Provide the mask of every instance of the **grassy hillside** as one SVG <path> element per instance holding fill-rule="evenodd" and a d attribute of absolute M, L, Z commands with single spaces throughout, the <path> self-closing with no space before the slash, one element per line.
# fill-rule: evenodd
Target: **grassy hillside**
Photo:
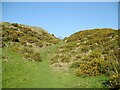
<path fill-rule="evenodd" d="M 40 54 L 43 61 L 41 62 L 33 62 L 26 60 L 23 59 L 21 55 L 20 55 L 14 51 L 9 47 L 3 49 L 3 55 L 6 56 L 7 61 L 3 60 L 3 80 L 2 85 L 3 83 L 3 88 L 92 88 L 105 88 L 105 86 L 101 83 L 104 82 L 109 79 L 108 78 L 108 77 L 104 75 L 102 75 L 94 77 L 77 77 L 73 74 L 66 72 L 59 72 L 53 71 L 51 67 L 50 66 L 50 61 L 51 57 L 57 49 L 58 46 L 60 46 L 60 44 L 52 46 L 46 48 L 42 48 L 40 52 L 42 54 Z"/>
<path fill-rule="evenodd" d="M 88 30 L 77 32 L 66 38 L 63 41 L 56 37 L 52 34 L 49 34 L 46 30 L 37 27 L 14 23 L 2 22 L 4 23 L 0 23 L 0 34 L 2 38 L 0 38 L 4 42 L 0 42 L 0 47 L 2 47 L 0 55 L 1 55 L 2 63 L 2 76 L 3 74 L 2 81 L 2 87 L 5 88 L 105 88 L 109 87 L 111 88 L 120 87 L 118 59 L 118 30 L 109 29 L 105 28 L 106 29 L 100 29 Z M 1 71 L 0 74 L 1 76 Z"/>
<path fill-rule="evenodd" d="M 12 23 L 4 22 L 0 24 L 0 27 L 2 27 L 2 32 L 3 42 L 2 46 L 3 48 L 5 47 L 12 46 L 10 47 L 18 53 L 22 54 L 24 59 L 30 60 L 33 61 L 41 61 L 39 53 L 39 50 L 44 47 L 50 46 L 54 44 L 56 44 L 61 40 L 57 38 L 52 34 L 52 35 L 48 33 L 48 32 L 41 28 L 30 26 L 14 23 Z"/>
<path fill-rule="evenodd" d="M 60 46 L 51 60 L 52 67 L 56 70 L 65 70 L 65 67 L 67 72 L 73 71 L 77 76 L 91 76 L 106 75 L 110 77 L 110 80 L 106 83 L 111 87 L 120 87 L 119 77 L 119 73 L 118 54 L 118 30 L 109 29 L 105 28 L 106 29 L 98 29 L 81 31 L 73 34 L 69 37 L 64 39 L 64 40 L 66 43 L 62 46 Z"/>

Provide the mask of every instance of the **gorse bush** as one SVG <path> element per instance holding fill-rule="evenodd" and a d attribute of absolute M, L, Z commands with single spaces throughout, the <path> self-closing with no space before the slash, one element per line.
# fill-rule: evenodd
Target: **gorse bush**
<path fill-rule="evenodd" d="M 34 52 L 32 48 L 27 47 L 23 47 L 23 52 L 28 53 L 33 53 Z"/>
<path fill-rule="evenodd" d="M 10 24 L 16 27 L 20 26 L 16 23 L 14 23 Z"/>
<path fill-rule="evenodd" d="M 108 82 L 110 88 L 118 88 L 119 90 L 120 86 L 120 74 L 116 73 L 118 74 L 112 74 L 114 75 L 110 76 L 110 80 Z"/>
<path fill-rule="evenodd" d="M 31 58 L 35 61 L 39 62 L 42 61 L 41 56 L 40 58 L 40 53 L 36 52 L 32 54 Z"/>

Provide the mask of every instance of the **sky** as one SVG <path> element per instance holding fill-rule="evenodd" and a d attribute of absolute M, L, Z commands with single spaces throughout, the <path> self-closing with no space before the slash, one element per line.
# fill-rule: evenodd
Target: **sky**
<path fill-rule="evenodd" d="M 82 30 L 100 28 L 112 28 L 117 29 L 118 27 L 118 3 L 116 2 L 3 2 L 2 5 L 2 21 L 7 22 L 17 23 L 29 25 L 34 26 L 41 27 L 46 30 L 50 33 L 53 34 L 51 33 L 55 34 L 55 36 L 62 38 L 67 37 L 76 32 Z"/>

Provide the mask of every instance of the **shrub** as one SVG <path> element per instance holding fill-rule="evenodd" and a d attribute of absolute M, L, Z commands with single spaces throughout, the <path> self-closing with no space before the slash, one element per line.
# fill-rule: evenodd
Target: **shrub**
<path fill-rule="evenodd" d="M 101 57 L 102 53 L 98 51 L 92 51 L 89 56 L 89 57 L 93 58 L 97 58 Z"/>
<path fill-rule="evenodd" d="M 26 41 L 22 40 L 19 42 L 23 45 L 27 44 L 26 43 Z"/>
<path fill-rule="evenodd" d="M 44 46 L 43 45 L 41 41 L 39 41 L 35 43 L 37 44 L 36 45 L 40 47 Z"/>
<path fill-rule="evenodd" d="M 14 46 L 12 47 L 14 51 L 18 51 L 19 49 L 19 47 L 18 46 Z"/>
<path fill-rule="evenodd" d="M 3 42 L 7 42 L 8 40 L 8 38 L 7 37 L 3 37 L 2 40 Z"/>
<path fill-rule="evenodd" d="M 29 43 L 34 43 L 38 42 L 38 39 L 34 37 L 28 37 L 27 40 Z"/>
<path fill-rule="evenodd" d="M 89 47 L 85 45 L 82 45 L 81 50 L 84 54 L 85 53 L 89 51 Z"/>
<path fill-rule="evenodd" d="M 53 40 L 49 43 L 56 44 L 60 41 L 56 40 Z"/>
<path fill-rule="evenodd" d="M 98 69 L 97 65 L 94 65 L 94 66 L 89 63 L 80 63 L 80 67 L 78 69 L 77 67 L 76 74 L 78 76 L 83 75 L 87 76 L 85 75 L 92 76 L 96 76 L 100 74 L 98 70 Z"/>
<path fill-rule="evenodd" d="M 35 61 L 39 62 L 42 61 L 41 56 L 40 58 L 40 53 L 36 52 L 32 54 L 31 58 Z"/>
<path fill-rule="evenodd" d="M 24 33 L 19 31 L 16 32 L 16 33 L 18 37 L 20 37 L 24 36 Z"/>
<path fill-rule="evenodd" d="M 54 36 L 54 34 L 50 34 L 53 36 Z"/>
<path fill-rule="evenodd" d="M 33 49 L 28 47 L 24 47 L 23 50 L 24 52 L 29 53 L 33 53 Z"/>
<path fill-rule="evenodd" d="M 76 75 L 86 75 L 95 76 L 101 74 L 105 74 L 109 76 L 113 74 L 113 73 L 117 73 L 118 67 L 118 63 L 116 61 L 112 60 L 111 61 L 109 57 L 109 60 L 104 60 L 104 58 L 99 58 L 101 57 L 97 58 L 96 58 L 92 60 L 87 60 L 86 62 L 80 63 L 80 65 L 77 64 L 78 68 L 77 67 Z"/>
<path fill-rule="evenodd" d="M 73 64 L 72 62 L 71 68 L 76 68 L 80 67 L 80 62 L 74 62 Z"/>
<path fill-rule="evenodd" d="M 30 60 L 31 60 L 31 55 L 27 53 L 24 53 L 23 56 L 25 59 Z"/>
<path fill-rule="evenodd" d="M 109 82 L 108 84 L 110 88 L 118 88 L 119 90 L 120 86 L 120 74 L 114 74 L 110 77 Z"/>
<path fill-rule="evenodd" d="M 51 59 L 51 64 L 58 63 L 58 59 L 56 59 L 55 57 Z"/>
<path fill-rule="evenodd" d="M 61 62 L 70 62 L 70 58 L 67 56 L 62 56 L 61 58 Z"/>
<path fill-rule="evenodd" d="M 19 24 L 15 23 L 10 24 L 16 27 L 18 27 L 18 25 Z"/>

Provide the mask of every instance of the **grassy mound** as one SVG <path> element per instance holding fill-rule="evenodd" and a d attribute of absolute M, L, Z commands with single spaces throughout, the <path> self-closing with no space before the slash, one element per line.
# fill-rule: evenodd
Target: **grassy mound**
<path fill-rule="evenodd" d="M 109 29 L 107 28 L 103 28 L 105 29 L 100 29 L 88 30 L 82 31 L 75 33 L 69 37 L 64 39 L 64 40 L 66 43 L 62 46 L 60 46 L 51 60 L 51 63 L 53 67 L 58 67 L 59 69 L 64 68 L 65 68 L 64 66 L 66 65 L 68 69 L 66 70 L 75 72 L 77 76 L 95 76 L 104 74 L 110 77 L 112 76 L 116 76 L 116 78 L 114 81 L 114 85 L 112 84 L 113 85 L 108 84 L 112 87 L 120 87 L 120 83 L 118 80 L 118 74 L 119 69 L 118 58 L 118 30 Z M 109 83 L 112 82 L 111 80 Z M 115 84 L 116 81 L 116 86 Z"/>
<path fill-rule="evenodd" d="M 61 40 L 55 37 L 55 36 L 48 33 L 48 32 L 41 28 L 30 26 L 14 23 L 12 23 L 4 22 L 0 24 L 0 27 L 2 27 L 2 41 L 3 39 L 2 45 L 3 49 L 5 47 L 12 46 L 10 47 L 18 53 L 23 54 L 23 58 L 28 60 L 35 61 L 41 61 L 40 54 L 39 52 L 41 48 L 42 48 L 53 45 L 54 44 L 56 44 Z"/>

